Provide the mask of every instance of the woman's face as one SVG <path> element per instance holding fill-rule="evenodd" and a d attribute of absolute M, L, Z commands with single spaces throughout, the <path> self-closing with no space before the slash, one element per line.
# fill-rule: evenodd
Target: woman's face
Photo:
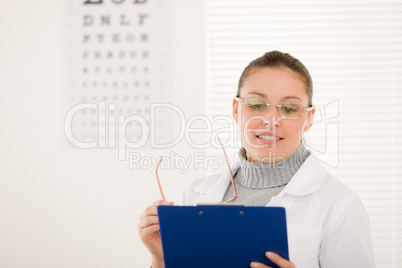
<path fill-rule="evenodd" d="M 313 122 L 314 112 L 304 112 L 300 118 L 294 119 L 289 119 L 281 117 L 276 106 L 272 106 L 265 112 L 256 111 L 250 108 L 247 103 L 240 103 L 235 100 L 233 102 L 233 116 L 239 126 L 239 132 L 242 144 L 247 152 L 249 161 L 258 162 L 278 162 L 288 158 L 293 154 L 298 147 L 301 141 L 303 131 L 307 131 L 311 127 Z M 268 103 L 277 105 L 283 102 L 299 103 L 302 107 L 308 107 L 308 98 L 305 87 L 305 83 L 299 74 L 287 68 L 271 68 L 265 67 L 252 70 L 246 78 L 242 88 L 241 88 L 239 97 L 243 99 L 256 98 L 264 99 Z"/>

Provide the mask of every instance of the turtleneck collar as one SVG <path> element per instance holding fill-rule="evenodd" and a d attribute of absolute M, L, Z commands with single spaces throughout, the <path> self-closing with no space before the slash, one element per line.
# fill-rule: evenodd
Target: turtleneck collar
<path fill-rule="evenodd" d="M 236 173 L 236 178 L 241 185 L 255 189 L 261 189 L 279 187 L 287 184 L 299 168 L 310 154 L 301 142 L 296 151 L 288 158 L 282 161 L 274 163 L 254 162 L 249 162 L 247 159 L 246 149 L 241 148 L 239 154 L 241 169 Z"/>

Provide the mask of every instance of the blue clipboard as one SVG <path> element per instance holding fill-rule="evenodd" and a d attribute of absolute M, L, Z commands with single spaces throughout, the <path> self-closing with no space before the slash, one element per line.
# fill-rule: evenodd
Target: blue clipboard
<path fill-rule="evenodd" d="M 219 205 L 179 206 L 170 206 L 160 205 L 158 209 L 159 224 L 165 264 L 165 268 L 196 268 L 249 267 L 252 261 L 260 262 L 273 267 L 278 267 L 265 256 L 265 251 L 272 251 L 289 260 L 285 209 L 281 207 L 254 207 Z"/>

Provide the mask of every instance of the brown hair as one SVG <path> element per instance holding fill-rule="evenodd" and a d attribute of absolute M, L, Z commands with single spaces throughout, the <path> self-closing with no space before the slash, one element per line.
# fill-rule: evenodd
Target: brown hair
<path fill-rule="evenodd" d="M 276 68 L 288 68 L 302 76 L 304 81 L 306 85 L 306 92 L 308 96 L 308 106 L 312 106 L 313 88 L 313 84 L 312 79 L 309 72 L 302 62 L 295 58 L 289 54 L 278 51 L 271 51 L 266 53 L 262 56 L 257 58 L 250 62 L 248 66 L 244 69 L 240 77 L 238 85 L 237 96 L 240 97 L 240 91 L 246 79 L 250 72 L 259 68 L 269 67 Z"/>

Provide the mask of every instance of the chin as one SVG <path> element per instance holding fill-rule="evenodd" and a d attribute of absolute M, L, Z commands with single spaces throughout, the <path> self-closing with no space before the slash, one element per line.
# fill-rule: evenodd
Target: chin
<path fill-rule="evenodd" d="M 275 148 L 270 147 L 268 148 L 251 150 L 249 159 L 248 160 L 252 162 L 262 162 L 271 163 L 283 161 L 285 158 L 277 154 L 277 149 Z"/>

